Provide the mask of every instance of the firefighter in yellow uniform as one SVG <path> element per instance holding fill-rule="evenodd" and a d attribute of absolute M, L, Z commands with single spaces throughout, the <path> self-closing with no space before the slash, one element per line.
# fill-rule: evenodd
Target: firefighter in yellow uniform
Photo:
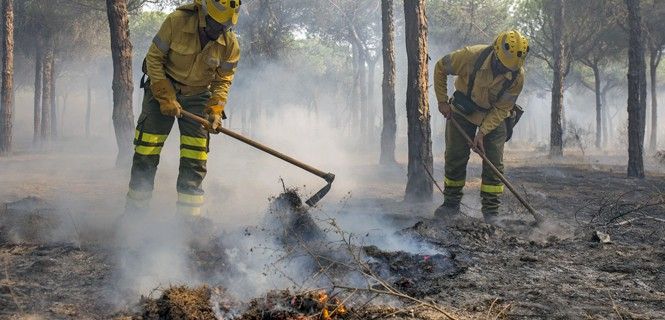
<path fill-rule="evenodd" d="M 529 50 L 528 41 L 519 31 L 513 30 L 500 33 L 492 45 L 476 45 L 462 48 L 443 57 L 435 66 L 434 81 L 439 110 L 448 119 L 445 130 L 446 140 L 445 158 L 444 203 L 435 211 L 435 216 L 442 218 L 452 217 L 459 213 L 462 192 L 466 179 L 466 169 L 471 149 L 485 154 L 499 170 L 503 172 L 503 151 L 508 129 L 507 124 L 523 86 L 524 80 L 524 62 Z M 481 196 L 482 212 L 486 221 L 490 223 L 496 223 L 500 203 L 499 196 L 504 192 L 504 187 L 499 179 L 485 162 L 482 169 Z M 456 90 L 451 100 L 447 92 L 447 79 L 449 75 L 457 76 L 454 85 Z M 451 118 L 457 121 L 468 135 L 474 140 L 471 147 L 463 136 L 451 122 Z"/>
<path fill-rule="evenodd" d="M 135 137 L 135 150 L 127 199 L 126 212 L 147 211 L 153 189 L 155 176 L 162 148 L 177 117 L 180 131 L 180 163 L 177 184 L 178 199 L 177 203 L 178 213 L 194 216 L 199 216 L 205 199 L 201 185 L 206 173 L 206 165 L 209 148 L 209 132 L 201 126 L 193 122 L 180 118 L 180 110 L 185 110 L 206 117 L 212 125 L 212 134 L 220 127 L 228 94 L 240 56 L 239 43 L 232 29 L 237 22 L 241 0 L 195 0 L 192 4 L 183 5 L 167 16 L 149 49 L 144 64 L 144 71 L 149 79 L 142 85 L 145 89 L 141 115 L 138 120 Z"/>

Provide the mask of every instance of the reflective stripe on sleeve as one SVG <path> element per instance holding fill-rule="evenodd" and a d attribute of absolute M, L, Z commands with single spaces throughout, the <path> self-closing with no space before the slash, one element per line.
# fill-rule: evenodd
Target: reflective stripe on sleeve
<path fill-rule="evenodd" d="M 170 48 L 169 44 L 164 41 L 157 35 L 153 38 L 153 42 L 158 49 L 164 54 L 168 54 Z"/>
<path fill-rule="evenodd" d="M 443 62 L 443 67 L 445 74 L 450 75 L 454 74 L 453 73 L 452 64 L 452 60 L 450 55 L 447 55 L 442 58 Z"/>
<path fill-rule="evenodd" d="M 220 65 L 220 69 L 223 71 L 230 71 L 234 69 L 237 65 L 237 62 L 224 62 Z"/>

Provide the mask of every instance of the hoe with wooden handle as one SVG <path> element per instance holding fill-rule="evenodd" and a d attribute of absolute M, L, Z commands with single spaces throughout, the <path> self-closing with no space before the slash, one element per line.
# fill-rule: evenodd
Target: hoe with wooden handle
<path fill-rule="evenodd" d="M 514 187 L 507 179 L 495 166 L 487 157 L 483 152 L 476 152 L 499 178 L 508 188 L 515 196 L 524 207 L 532 214 L 535 219 L 537 225 L 541 225 L 545 221 L 544 217 L 533 208 L 517 191 Z M 451 121 L 458 131 L 460 132 L 470 145 L 473 145 L 473 141 L 467 133 L 463 129 L 459 123 L 452 117 L 447 121 Z"/>
<path fill-rule="evenodd" d="M 258 142 L 252 140 L 226 128 L 220 127 L 217 131 L 231 137 L 285 161 L 311 173 L 323 179 L 327 182 L 327 185 L 325 186 L 306 201 L 307 205 L 312 206 L 316 205 L 330 190 L 335 177 L 335 175 L 331 173 L 326 173 L 313 167 L 288 156 Z M 208 129 L 210 128 L 210 123 L 205 119 L 199 116 L 184 110 L 181 110 L 181 116 L 198 123 Z"/>

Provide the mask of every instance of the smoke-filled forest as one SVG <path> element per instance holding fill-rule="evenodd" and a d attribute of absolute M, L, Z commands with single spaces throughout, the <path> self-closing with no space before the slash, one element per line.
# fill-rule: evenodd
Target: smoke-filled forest
<path fill-rule="evenodd" d="M 658 105 L 664 93 L 665 1 L 657 0 L 160 0 L 0 0 L 0 277 L 0 319 L 324 319 L 664 319 L 665 313 L 665 132 Z"/>

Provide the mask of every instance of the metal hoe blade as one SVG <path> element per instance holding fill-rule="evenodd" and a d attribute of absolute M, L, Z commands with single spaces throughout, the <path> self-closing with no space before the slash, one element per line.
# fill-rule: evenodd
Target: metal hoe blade
<path fill-rule="evenodd" d="M 306 201 L 306 204 L 311 207 L 315 206 L 321 199 L 327 195 L 327 194 L 331 189 L 332 184 L 335 178 L 335 174 L 329 173 L 324 176 L 324 178 L 327 183 L 324 187 L 312 196 Z"/>

